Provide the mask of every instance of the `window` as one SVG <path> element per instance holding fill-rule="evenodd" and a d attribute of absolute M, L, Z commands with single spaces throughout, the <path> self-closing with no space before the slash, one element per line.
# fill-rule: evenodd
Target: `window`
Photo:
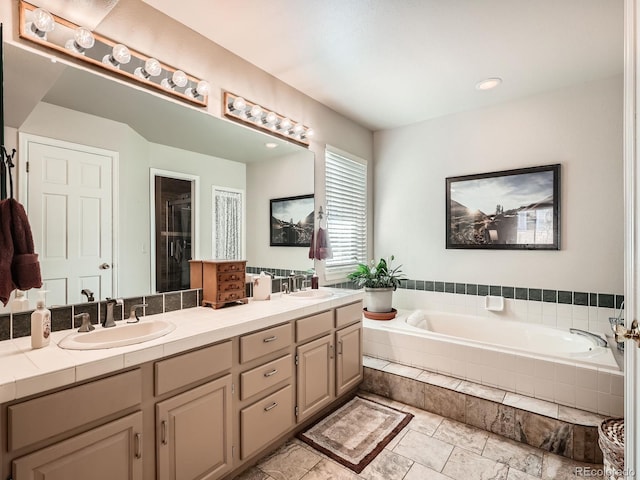
<path fill-rule="evenodd" d="M 357 262 L 367 263 L 367 163 L 363 160 L 332 148 L 327 148 L 325 172 L 326 192 L 327 228 L 333 254 L 333 258 L 326 260 L 326 273 L 329 278 L 335 278 L 341 276 L 352 270 Z"/>

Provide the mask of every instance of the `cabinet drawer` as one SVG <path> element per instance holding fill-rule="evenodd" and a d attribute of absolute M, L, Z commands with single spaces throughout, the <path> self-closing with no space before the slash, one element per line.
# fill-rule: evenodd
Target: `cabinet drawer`
<path fill-rule="evenodd" d="M 270 362 L 243 373 L 240 375 L 241 389 L 241 400 L 246 399 L 278 383 L 290 378 L 292 374 L 292 355 L 290 354 Z"/>
<path fill-rule="evenodd" d="M 243 272 L 244 274 L 245 266 L 244 262 L 239 262 L 237 263 L 220 263 L 218 266 L 218 273 L 235 272 Z"/>
<path fill-rule="evenodd" d="M 222 273 L 218 274 L 218 282 L 237 282 L 239 281 L 244 282 L 245 278 L 244 272 L 233 272 L 231 273 Z"/>
<path fill-rule="evenodd" d="M 245 284 L 241 282 L 238 280 L 239 281 L 235 281 L 221 282 L 219 285 L 219 291 L 222 292 L 226 292 L 233 291 L 242 292 L 245 286 Z"/>
<path fill-rule="evenodd" d="M 294 420 L 292 386 L 290 385 L 240 411 L 241 427 L 241 451 L 242 459 L 245 459 L 292 427 Z"/>
<path fill-rule="evenodd" d="M 228 341 L 223 343 L 208 347 L 155 363 L 155 395 L 160 395 L 197 381 L 201 380 L 231 368 L 232 360 L 232 342 Z"/>
<path fill-rule="evenodd" d="M 246 335 L 240 338 L 240 357 L 241 363 L 243 363 L 277 351 L 288 346 L 292 343 L 292 325 L 289 323 L 274 327 L 252 334 Z"/>
<path fill-rule="evenodd" d="M 301 319 L 296 321 L 296 342 L 300 342 L 328 332 L 332 329 L 333 325 L 334 311 L 329 311 Z"/>
<path fill-rule="evenodd" d="M 228 291 L 218 292 L 217 297 L 217 302 L 224 302 L 238 300 L 246 297 L 246 294 L 244 290 L 232 290 Z"/>
<path fill-rule="evenodd" d="M 138 369 L 47 395 L 17 404 L 8 407 L 8 432 L 9 450 L 16 450 L 34 443 L 63 433 L 126 409 L 140 404 L 142 396 L 141 389 L 141 373 Z"/>
<path fill-rule="evenodd" d="M 360 320 L 362 319 L 362 301 L 341 307 L 336 309 L 336 328 L 340 328 Z"/>

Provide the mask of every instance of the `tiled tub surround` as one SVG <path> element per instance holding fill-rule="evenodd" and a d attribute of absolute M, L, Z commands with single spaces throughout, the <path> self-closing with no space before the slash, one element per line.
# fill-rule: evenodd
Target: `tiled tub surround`
<path fill-rule="evenodd" d="M 426 331 L 402 330 L 405 319 L 401 316 L 389 322 L 365 320 L 363 324 L 363 350 L 366 355 L 400 363 L 515 393 L 604 415 L 623 416 L 623 405 L 624 375 L 616 368 L 601 368 L 575 361 L 561 360 L 545 356 L 511 350 L 431 333 Z M 507 318 L 502 318 L 506 322 L 512 321 Z"/>
<path fill-rule="evenodd" d="M 201 289 L 187 290 L 142 296 L 123 298 L 123 305 L 118 304 L 114 306 L 114 319 L 118 321 L 128 317 L 133 305 L 140 304 L 146 304 L 146 306 L 139 309 L 137 313 L 140 317 L 196 307 L 200 304 L 202 297 Z M 97 324 L 104 320 L 106 313 L 106 302 L 102 301 L 55 307 L 49 307 L 52 317 L 52 331 L 55 332 L 79 327 L 82 322 L 74 320 L 73 316 L 82 313 L 88 313 L 92 324 Z M 0 314 L 0 341 L 21 337 L 30 336 L 30 317 L 33 310 L 10 314 Z"/>
<path fill-rule="evenodd" d="M 235 305 L 215 310 L 207 307 L 198 307 L 161 313 L 141 319 L 141 322 L 163 319 L 175 324 L 177 328 L 165 336 L 139 344 L 99 350 L 66 350 L 58 347 L 59 341 L 74 330 L 52 332 L 50 346 L 38 349 L 31 349 L 29 336 L 0 342 L 0 403 L 61 387 L 206 345 L 298 318 L 307 316 L 361 300 L 363 296 L 362 292 L 336 289 L 329 298 L 299 301 L 278 298 L 268 301 L 251 301 L 246 305 Z M 124 328 L 118 323 L 115 328 Z"/>
<path fill-rule="evenodd" d="M 364 357 L 364 380 L 362 390 L 389 398 L 511 439 L 529 445 L 576 460 L 592 463 L 602 463 L 602 453 L 597 445 L 598 426 L 604 418 L 599 415 L 524 396 L 407 366 L 368 357 Z"/>

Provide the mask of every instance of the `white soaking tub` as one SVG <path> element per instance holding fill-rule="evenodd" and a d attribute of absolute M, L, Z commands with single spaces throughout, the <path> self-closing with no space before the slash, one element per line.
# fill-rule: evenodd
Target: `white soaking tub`
<path fill-rule="evenodd" d="M 600 346 L 590 337 L 551 327 L 514 321 L 503 317 L 495 318 L 439 312 L 399 310 L 397 317 L 390 321 L 364 320 L 364 355 L 388 360 L 553 402 L 607 415 L 621 415 L 623 408 L 623 376 L 609 347 Z"/>

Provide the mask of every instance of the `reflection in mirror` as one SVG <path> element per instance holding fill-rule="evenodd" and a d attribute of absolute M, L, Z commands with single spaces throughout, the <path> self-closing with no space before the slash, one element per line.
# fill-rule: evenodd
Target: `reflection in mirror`
<path fill-rule="evenodd" d="M 49 223 L 47 228 L 57 228 L 60 244 L 49 244 L 49 233 L 40 233 L 36 248 L 43 261 L 43 275 L 48 278 L 47 289 L 56 282 L 62 297 L 46 300 L 51 304 L 77 303 L 87 299 L 80 293 L 84 289 L 91 289 L 98 301 L 110 296 L 127 297 L 152 293 L 158 290 L 151 272 L 155 269 L 152 256 L 155 246 L 151 231 L 150 172 L 152 168 L 198 177 L 200 183 L 198 203 L 200 207 L 194 217 L 194 258 L 214 259 L 212 186 L 220 187 L 245 194 L 246 225 L 241 236 L 248 265 L 284 269 L 306 269 L 312 266 L 304 248 L 269 247 L 269 199 L 273 198 L 313 193 L 313 154 L 306 149 L 211 115 L 196 108 L 59 61 L 53 63 L 49 57 L 11 44 L 5 44 L 5 129 L 8 147 L 18 146 L 19 187 L 18 199 L 25 204 L 31 218 L 43 206 L 31 200 L 31 179 L 35 177 L 33 169 L 27 176 L 25 165 L 30 153 L 27 134 L 47 139 L 47 143 L 67 142 L 112 159 L 111 173 L 102 169 L 99 176 L 109 188 L 111 200 L 90 201 L 91 206 L 105 202 L 113 207 L 111 213 L 86 213 L 85 236 L 108 235 L 113 245 L 92 252 L 95 258 L 83 262 L 95 271 L 83 274 L 84 280 L 73 283 L 44 262 L 68 255 L 72 233 L 67 226 L 68 218 L 60 217 L 61 205 L 52 203 L 54 223 Z M 110 218 L 111 224 L 97 229 L 96 218 Z M 87 170 L 84 174 L 85 180 L 98 178 Z M 267 142 L 277 143 L 278 149 L 264 148 Z M 65 196 L 48 201 L 66 202 Z M 102 264 L 110 265 L 109 269 L 99 270 Z M 96 271 L 109 278 L 96 277 Z M 66 148 L 75 152 L 79 147 Z"/>

